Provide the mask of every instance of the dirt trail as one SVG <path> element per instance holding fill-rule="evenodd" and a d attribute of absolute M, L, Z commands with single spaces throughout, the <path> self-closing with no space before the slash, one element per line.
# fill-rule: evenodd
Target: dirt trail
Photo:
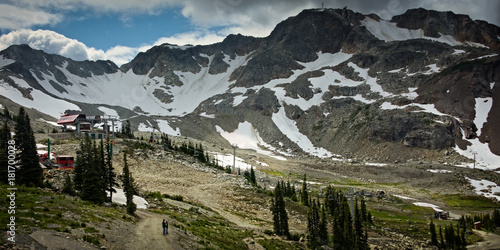
<path fill-rule="evenodd" d="M 135 235 L 130 237 L 127 243 L 120 247 L 120 249 L 131 249 L 129 250 L 141 249 L 147 246 L 148 250 L 163 249 L 181 249 L 178 243 L 178 239 L 179 237 L 175 227 L 169 226 L 169 235 L 163 235 L 161 226 L 162 220 L 165 216 L 160 215 L 141 210 L 137 210 L 136 213 L 140 218 L 140 220 L 137 225 L 135 229 Z"/>
<path fill-rule="evenodd" d="M 190 196 L 202 203 L 205 207 L 206 206 L 210 208 L 229 221 L 235 224 L 240 227 L 244 228 L 253 229 L 259 228 L 258 226 L 251 224 L 247 222 L 242 218 L 227 211 L 225 211 L 223 206 L 221 203 L 224 199 L 228 199 L 222 195 L 215 192 L 207 193 L 209 192 L 201 192 L 199 191 L 207 188 L 208 187 L 212 187 L 208 189 L 212 191 L 214 190 L 221 189 L 221 183 L 217 184 L 211 184 L 195 186 L 188 190 Z M 222 187 L 228 190 L 225 192 L 230 192 L 230 185 Z"/>
<path fill-rule="evenodd" d="M 476 243 L 478 244 L 468 246 L 467 249 L 480 250 L 489 250 L 500 249 L 500 236 L 496 234 L 486 232 L 478 230 L 474 230 L 474 233 L 478 234 L 486 240 L 484 241 Z"/>

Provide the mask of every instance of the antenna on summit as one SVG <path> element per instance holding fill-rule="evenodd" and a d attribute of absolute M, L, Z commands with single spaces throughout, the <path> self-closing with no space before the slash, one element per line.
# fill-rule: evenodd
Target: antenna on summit
<path fill-rule="evenodd" d="M 324 3 L 322 3 L 322 9 L 324 9 Z"/>

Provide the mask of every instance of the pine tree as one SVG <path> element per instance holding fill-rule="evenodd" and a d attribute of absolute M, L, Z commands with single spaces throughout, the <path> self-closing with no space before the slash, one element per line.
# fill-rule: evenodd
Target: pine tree
<path fill-rule="evenodd" d="M 11 140 L 11 136 L 9 127 L 8 126 L 6 121 L 0 129 L 0 178 L 1 178 L 0 182 L 4 183 L 8 183 L 8 169 L 9 163 L 8 165 L 8 160 L 9 153 L 8 155 L 9 147 L 9 141 Z"/>
<path fill-rule="evenodd" d="M 9 120 L 12 119 L 11 115 L 7 107 L 5 107 L 4 110 L 3 116 Z"/>
<path fill-rule="evenodd" d="M 360 206 L 361 212 L 360 210 L 361 214 L 361 221 L 366 224 L 368 224 L 368 218 L 366 204 L 364 197 L 362 197 L 361 200 L 361 208 Z"/>
<path fill-rule="evenodd" d="M 371 212 L 369 210 L 367 213 L 367 218 L 369 225 L 374 225 L 372 218 Z"/>
<path fill-rule="evenodd" d="M 354 227 L 355 237 L 355 241 L 356 249 L 369 249 L 367 238 L 365 238 L 365 234 L 363 234 L 363 228 L 361 212 L 360 211 L 357 200 L 356 201 L 355 206 Z"/>
<path fill-rule="evenodd" d="M 15 135 L 14 138 L 16 142 L 16 146 L 19 152 L 20 166 L 18 173 L 19 179 L 19 183 L 29 186 L 43 186 L 42 177 L 42 170 L 40 166 L 39 159 L 37 152 L 36 143 L 33 131 L 31 127 L 30 120 L 28 115 L 25 111 L 23 107 L 20 107 L 19 113 L 16 117 Z"/>
<path fill-rule="evenodd" d="M 85 173 L 88 169 L 91 163 L 90 159 L 91 155 L 91 141 L 89 135 L 85 133 L 85 137 L 80 141 L 80 149 L 75 153 L 77 154 L 74 171 L 74 177 L 73 181 L 75 190 L 81 193 L 83 188 L 84 182 L 84 177 Z"/>
<path fill-rule="evenodd" d="M 304 206 L 308 206 L 310 205 L 309 200 L 307 185 L 306 174 L 304 174 L 303 185 L 302 184 L 301 200 L 302 204 L 306 205 Z"/>
<path fill-rule="evenodd" d="M 126 198 L 126 205 L 127 213 L 132 214 L 134 214 L 137 208 L 135 203 L 133 201 L 133 196 L 136 194 L 134 180 L 129 170 L 126 154 L 124 154 L 124 158 L 123 177 L 123 188 Z"/>
<path fill-rule="evenodd" d="M 116 191 L 113 187 L 117 185 L 116 178 L 116 174 L 114 173 L 114 169 L 112 164 L 112 160 L 111 149 L 112 145 L 108 137 L 107 141 L 106 152 L 105 169 L 106 167 L 106 190 L 109 194 L 109 202 L 112 202 L 112 197 L 114 192 L 116 192 Z"/>
<path fill-rule="evenodd" d="M 71 176 L 68 172 L 65 177 L 65 179 L 63 187 L 62 192 L 73 196 L 75 195 L 74 184 L 72 181 Z"/>
<path fill-rule="evenodd" d="M 327 221 L 326 217 L 325 206 L 322 206 L 321 213 L 321 218 L 319 226 L 319 240 L 321 245 L 327 245 L 329 241 L 328 231 L 327 226 Z"/>
<path fill-rule="evenodd" d="M 436 230 L 435 225 L 432 219 L 431 218 L 430 226 L 431 242 L 432 245 L 434 246 L 438 246 L 438 242 Z"/>
<path fill-rule="evenodd" d="M 308 241 L 308 246 L 312 248 L 313 249 L 319 246 L 320 223 L 319 211 L 316 202 L 312 202 L 311 206 L 308 213 L 307 219 Z"/>
<path fill-rule="evenodd" d="M 441 248 L 445 248 L 446 246 L 445 242 L 444 241 L 442 230 L 442 228 L 440 225 L 439 230 L 440 242 L 439 247 Z"/>
<path fill-rule="evenodd" d="M 126 135 L 128 139 L 129 138 L 133 138 L 133 134 L 131 130 L 131 125 L 129 120 L 126 120 L 125 125 L 122 124 L 122 133 Z"/>
<path fill-rule="evenodd" d="M 94 141 L 90 146 L 89 144 L 90 152 L 88 160 L 90 163 L 87 167 L 83 174 L 83 181 L 81 199 L 91 201 L 97 204 L 102 204 L 106 199 L 106 194 L 105 192 L 106 188 L 104 176 L 105 176 L 104 169 L 103 153 L 100 153 Z"/>
<path fill-rule="evenodd" d="M 275 189 L 271 207 L 271 210 L 273 214 L 273 220 L 274 230 L 277 235 L 284 235 L 288 237 L 290 236 L 288 224 L 288 217 L 283 196 L 283 191 L 279 182 Z"/>
<path fill-rule="evenodd" d="M 250 175 L 250 183 L 253 183 L 251 184 L 255 185 L 257 184 L 256 179 L 255 173 L 253 167 L 254 166 L 251 166 Z"/>

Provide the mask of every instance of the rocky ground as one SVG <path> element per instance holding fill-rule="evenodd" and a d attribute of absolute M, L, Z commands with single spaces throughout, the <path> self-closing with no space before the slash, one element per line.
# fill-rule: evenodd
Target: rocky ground
<path fill-rule="evenodd" d="M 151 212 L 160 207 L 165 207 L 166 201 L 171 209 L 182 211 L 189 211 L 194 207 L 206 216 L 220 216 L 238 228 L 252 230 L 259 237 L 270 237 L 263 234 L 264 230 L 272 228 L 272 221 L 269 196 L 258 192 L 241 176 L 228 174 L 197 162 L 190 157 L 156 148 L 154 149 L 135 149 L 127 160 L 142 195 L 151 192 L 158 192 L 172 196 L 180 195 L 184 198 L 184 202 L 169 200 L 164 201 L 150 200 L 149 211 L 139 210 L 135 221 L 120 221 L 95 226 L 101 232 L 105 233 L 107 239 L 101 243 L 109 249 L 135 249 L 146 244 L 152 249 L 187 249 L 200 247 L 197 237 L 184 230 L 172 227 L 169 236 L 161 235 L 161 221 L 164 217 L 175 224 L 175 218 Z M 432 203 L 456 216 L 472 212 L 447 206 L 447 203 L 439 198 L 446 194 L 475 195 L 464 176 L 476 179 L 488 179 L 499 183 L 499 176 L 495 173 L 456 167 L 443 163 L 426 159 L 385 165 L 368 165 L 364 162 L 337 162 L 318 159 L 296 157 L 283 161 L 270 157 L 259 155 L 252 151 L 238 150 L 238 157 L 255 166 L 258 184 L 265 189 L 275 186 L 278 180 L 290 181 L 299 188 L 303 174 L 307 174 L 310 188 L 316 193 L 321 194 L 321 190 L 330 184 L 342 189 L 352 187 L 358 192 L 365 192 L 370 205 L 368 209 L 399 209 L 400 205 L 394 205 L 393 195 L 410 197 L 416 201 Z M 382 229 L 371 231 L 369 241 L 373 249 L 425 246 L 427 242 L 413 239 L 400 233 Z M 30 237 L 50 249 L 60 249 L 49 242 L 74 242 L 73 246 L 81 249 L 95 247 L 64 233 L 41 230 L 33 232 Z M 303 209 L 290 203 L 289 211 L 291 232 L 304 233 L 307 227 L 307 221 Z M 123 152 L 127 147 L 118 139 L 115 148 L 114 167 L 119 175 L 123 164 Z M 52 149 L 59 154 L 75 155 L 78 144 L 69 142 L 53 145 Z M 254 239 L 248 239 L 248 245 L 258 250 L 260 246 Z M 445 169 L 453 172 L 444 174 L 428 172 L 437 169 Z M 385 194 L 381 200 L 373 197 L 381 190 Z M 50 176 L 54 179 L 62 179 L 53 171 Z M 429 218 L 434 213 L 429 209 Z M 72 235 L 80 234 L 77 229 Z M 54 181 L 54 186 L 61 185 Z"/>

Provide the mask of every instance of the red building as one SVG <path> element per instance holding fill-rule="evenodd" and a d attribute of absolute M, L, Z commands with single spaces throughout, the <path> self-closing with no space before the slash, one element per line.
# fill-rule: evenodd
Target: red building
<path fill-rule="evenodd" d="M 62 125 L 63 125 L 63 129 L 65 132 L 67 124 L 68 125 L 74 125 L 78 134 L 83 131 L 84 132 L 88 131 L 87 132 L 91 130 L 91 122 L 93 123 L 97 123 L 101 121 L 100 116 L 95 116 L 89 117 L 87 118 L 85 114 L 79 114 L 73 115 L 65 114 L 58 120 L 57 124 Z"/>
<path fill-rule="evenodd" d="M 72 156 L 68 156 L 62 155 L 64 156 L 57 156 L 56 161 L 57 166 L 58 164 L 58 169 L 73 169 L 74 167 L 74 157 Z"/>

